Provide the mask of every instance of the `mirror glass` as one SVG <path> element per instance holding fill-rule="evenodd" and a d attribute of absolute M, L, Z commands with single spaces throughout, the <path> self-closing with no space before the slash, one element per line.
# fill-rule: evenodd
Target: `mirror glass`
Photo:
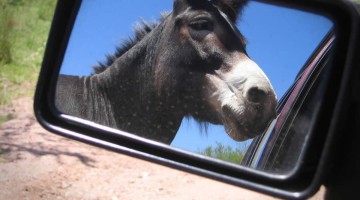
<path fill-rule="evenodd" d="M 60 71 L 55 101 L 58 109 L 61 113 L 132 133 L 138 136 L 164 143 L 183 150 L 209 156 L 239 164 L 253 138 L 263 133 L 276 117 L 275 107 L 294 81 L 298 73 L 317 47 L 333 26 L 333 22 L 324 16 L 298 10 L 251 1 L 245 4 L 241 1 L 236 5 L 221 3 L 214 5 L 209 1 L 186 1 L 182 0 L 168 1 L 147 1 L 137 0 L 127 1 L 109 0 L 105 2 L 98 0 L 83 0 L 69 41 Z"/>

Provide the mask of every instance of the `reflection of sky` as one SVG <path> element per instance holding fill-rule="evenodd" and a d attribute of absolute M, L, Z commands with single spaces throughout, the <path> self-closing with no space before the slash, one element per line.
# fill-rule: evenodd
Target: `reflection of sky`
<path fill-rule="evenodd" d="M 248 42 L 247 51 L 249 55 L 264 71 L 270 79 L 279 98 L 282 96 L 294 79 L 299 69 L 304 63 L 321 39 L 331 27 L 331 22 L 325 18 L 308 13 L 252 2 L 246 8 L 238 25 L 239 29 L 246 37 Z M 160 12 L 170 11 L 172 7 L 172 1 L 151 1 L 135 0 L 129 1 L 111 0 L 104 1 L 100 0 L 84 0 L 73 31 L 61 71 L 62 74 L 87 75 L 92 72 L 92 67 L 100 61 L 105 61 L 105 54 L 112 54 L 117 46 L 125 39 L 132 35 L 132 31 L 141 18 L 149 21 L 158 20 Z M 225 132 L 222 126 L 210 125 L 207 132 L 201 132 L 198 125 L 192 120 L 184 119 L 172 146 L 192 151 L 202 150 L 208 146 L 213 145 L 217 142 L 235 147 L 245 147 L 249 142 L 238 143 L 232 140 Z"/>

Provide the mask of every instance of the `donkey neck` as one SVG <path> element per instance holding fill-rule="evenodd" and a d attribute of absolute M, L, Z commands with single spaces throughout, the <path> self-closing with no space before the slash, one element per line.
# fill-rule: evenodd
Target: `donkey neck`
<path fill-rule="evenodd" d="M 103 92 L 111 105 L 116 124 L 116 128 L 133 133 L 148 138 L 167 143 L 171 143 L 172 139 L 174 138 L 182 120 L 182 116 L 171 110 L 171 105 L 166 105 L 159 96 L 156 91 L 154 81 L 154 64 L 156 61 L 156 51 L 160 33 L 162 27 L 157 27 L 137 44 L 127 52 L 120 57 L 106 70 L 99 74 L 93 75 L 93 78 L 97 80 L 98 90 Z"/>

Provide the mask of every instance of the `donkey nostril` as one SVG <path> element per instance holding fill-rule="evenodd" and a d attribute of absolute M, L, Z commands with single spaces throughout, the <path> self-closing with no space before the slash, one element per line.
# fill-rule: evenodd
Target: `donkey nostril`
<path fill-rule="evenodd" d="M 254 103 L 260 103 L 264 102 L 267 95 L 266 91 L 258 87 L 253 87 L 249 89 L 246 96 L 247 100 L 248 100 Z"/>

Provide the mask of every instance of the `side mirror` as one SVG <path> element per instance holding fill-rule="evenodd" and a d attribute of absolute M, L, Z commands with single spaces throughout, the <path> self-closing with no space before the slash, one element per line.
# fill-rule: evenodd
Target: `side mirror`
<path fill-rule="evenodd" d="M 38 120 L 45 128 L 57 134 L 108 149 L 236 185 L 284 198 L 305 198 L 314 193 L 323 181 L 331 150 L 341 124 L 340 115 L 348 101 L 344 87 L 348 89 L 356 49 L 351 45 L 358 37 L 359 14 L 352 4 L 340 1 L 326 2 L 321 0 L 307 1 L 237 1 L 177 0 L 159 3 L 141 1 L 141 8 L 138 1 L 97 4 L 92 1 L 59 1 L 57 7 L 37 87 L 34 109 Z M 161 15 L 157 22 L 140 22 L 133 32 L 132 27 L 140 16 L 147 20 L 156 18 L 163 11 L 171 11 Z M 199 122 L 203 132 L 198 133 L 196 127 Z"/>

